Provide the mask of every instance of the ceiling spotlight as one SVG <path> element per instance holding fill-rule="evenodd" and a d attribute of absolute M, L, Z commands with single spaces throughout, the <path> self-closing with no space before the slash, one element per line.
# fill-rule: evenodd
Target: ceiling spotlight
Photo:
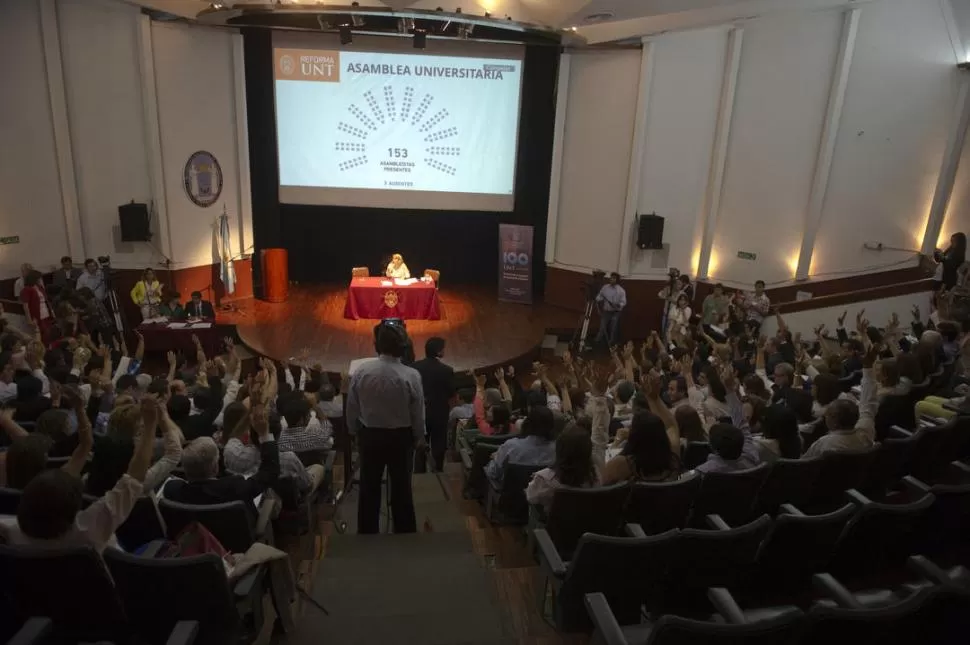
<path fill-rule="evenodd" d="M 420 29 L 416 28 L 414 30 L 413 47 L 416 49 L 420 49 L 422 50 L 426 48 L 427 29 Z"/>
<path fill-rule="evenodd" d="M 353 41 L 353 35 L 351 29 L 351 25 L 346 23 L 339 26 L 340 41 L 342 45 L 350 45 Z"/>
<path fill-rule="evenodd" d="M 472 34 L 474 29 L 474 25 L 466 24 L 459 24 L 457 31 L 458 37 L 460 39 L 468 39 Z"/>

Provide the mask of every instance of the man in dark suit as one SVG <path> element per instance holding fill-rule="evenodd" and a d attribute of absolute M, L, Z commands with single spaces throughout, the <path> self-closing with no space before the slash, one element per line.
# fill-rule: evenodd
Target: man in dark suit
<path fill-rule="evenodd" d="M 184 309 L 187 316 L 192 318 L 215 319 L 215 314 L 211 302 L 203 300 L 201 292 L 194 290 L 191 294 L 191 300 L 187 302 Z"/>
<path fill-rule="evenodd" d="M 182 452 L 182 466 L 188 481 L 172 480 L 164 488 L 164 497 L 180 503 L 206 505 L 243 501 L 255 516 L 254 498 L 262 494 L 277 481 L 280 473 L 279 451 L 274 437 L 270 431 L 265 405 L 256 405 L 252 412 L 252 425 L 258 436 L 260 455 L 260 469 L 251 477 L 247 478 L 237 475 L 219 476 L 219 449 L 212 437 L 199 437 L 189 442 Z"/>
<path fill-rule="evenodd" d="M 427 339 L 425 346 L 426 357 L 411 366 L 420 373 L 425 399 L 426 427 L 435 469 L 440 472 L 443 468 L 447 439 L 447 431 L 451 400 L 454 393 L 454 371 L 452 367 L 442 362 L 446 341 L 438 336 Z"/>
<path fill-rule="evenodd" d="M 51 292 L 56 294 L 66 288 L 75 289 L 76 282 L 81 273 L 80 269 L 73 266 L 73 262 L 71 256 L 63 256 L 60 261 L 60 268 L 53 272 Z"/>

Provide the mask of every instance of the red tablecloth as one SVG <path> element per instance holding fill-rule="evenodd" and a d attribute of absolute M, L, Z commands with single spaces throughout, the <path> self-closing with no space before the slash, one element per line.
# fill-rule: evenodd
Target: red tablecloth
<path fill-rule="evenodd" d="M 195 349 L 192 340 L 193 333 L 198 337 L 207 356 L 211 358 L 223 351 L 223 337 L 234 335 L 231 326 L 218 325 L 213 322 L 209 328 L 170 328 L 167 323 L 140 324 L 137 329 L 144 336 L 146 352 L 181 351 L 188 356 L 194 357 Z"/>
<path fill-rule="evenodd" d="M 387 280 L 379 277 L 353 278 L 349 286 L 344 315 L 348 320 L 394 318 L 436 320 L 440 319 L 439 305 L 437 289 L 433 282 L 418 282 L 407 286 L 387 285 L 381 284 Z"/>

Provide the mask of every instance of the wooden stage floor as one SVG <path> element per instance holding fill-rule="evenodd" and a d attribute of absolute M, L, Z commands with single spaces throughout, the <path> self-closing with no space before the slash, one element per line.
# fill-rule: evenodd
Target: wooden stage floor
<path fill-rule="evenodd" d="M 238 311 L 217 313 L 217 323 L 235 325 L 240 339 L 254 352 L 277 360 L 296 359 L 304 352 L 309 353 L 308 364 L 320 364 L 325 371 L 338 373 L 347 369 L 351 360 L 373 356 L 373 328 L 377 320 L 347 320 L 343 316 L 347 290 L 346 284 L 336 285 L 291 286 L 288 302 L 275 304 L 253 299 L 237 303 Z M 487 368 L 513 361 L 533 351 L 540 345 L 547 330 L 567 330 L 576 327 L 578 313 L 543 304 L 527 305 L 499 302 L 494 289 L 476 286 L 447 288 L 439 292 L 441 319 L 437 321 L 411 320 L 406 323 L 418 358 L 423 357 L 425 340 L 433 336 L 443 337 L 447 341 L 445 361 L 459 371 Z"/>

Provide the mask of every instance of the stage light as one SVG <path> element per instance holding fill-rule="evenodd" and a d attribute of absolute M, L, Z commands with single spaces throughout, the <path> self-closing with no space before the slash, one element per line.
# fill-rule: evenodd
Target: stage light
<path fill-rule="evenodd" d="M 426 43 L 427 31 L 424 29 L 420 29 L 416 28 L 414 30 L 413 47 L 416 49 L 420 49 L 422 50 L 426 48 Z"/>
<path fill-rule="evenodd" d="M 339 26 L 340 41 L 342 45 L 350 45 L 353 41 L 353 36 L 350 25 L 345 23 Z"/>

